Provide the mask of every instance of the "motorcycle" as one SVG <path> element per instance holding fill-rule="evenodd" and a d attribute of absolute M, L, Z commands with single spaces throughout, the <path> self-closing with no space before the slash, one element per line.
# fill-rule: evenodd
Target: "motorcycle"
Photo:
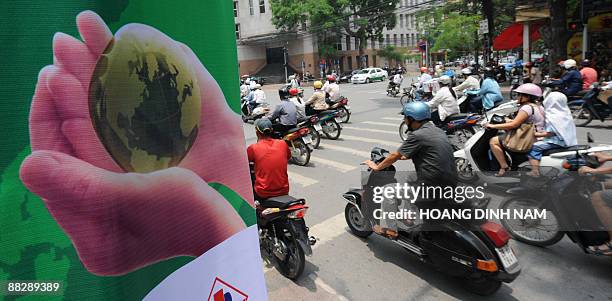
<path fill-rule="evenodd" d="M 595 152 L 612 150 L 612 146 L 603 146 L 585 150 L 557 153 L 551 156 L 564 159 L 563 167 L 571 172 L 559 174 L 554 168 L 536 180 L 529 178 L 518 186 L 505 191 L 513 196 L 501 203 L 500 208 L 505 209 L 529 209 L 546 210 L 547 219 L 512 220 L 502 219 L 501 223 L 516 240 L 532 245 L 542 247 L 554 245 L 566 235 L 587 254 L 589 246 L 598 246 L 610 240 L 607 230 L 602 224 L 593 208 L 591 201 L 591 193 L 601 189 L 600 181 L 606 180 L 603 176 L 582 176 L 576 172 L 581 165 L 596 168 L 601 164 L 591 154 Z"/>
<path fill-rule="evenodd" d="M 398 85 L 390 81 L 388 85 L 386 90 L 387 96 L 396 97 L 400 92 L 400 85 Z"/>
<path fill-rule="evenodd" d="M 463 149 L 455 151 L 454 155 L 459 181 L 466 183 L 473 183 L 479 179 L 489 183 L 494 183 L 498 185 L 515 185 L 520 180 L 515 177 L 508 176 L 504 177 L 494 177 L 493 172 L 499 171 L 499 166 L 492 154 L 489 144 L 489 140 L 498 135 L 498 130 L 485 127 L 486 120 L 481 120 L 481 129 L 468 139 Z M 545 151 L 541 160 L 541 165 L 562 169 L 563 160 L 551 157 L 551 154 L 566 151 L 572 151 L 588 149 L 589 145 L 576 145 L 566 148 L 561 148 Z M 511 171 L 515 171 L 528 163 L 527 153 L 516 153 L 505 150 L 505 156 Z M 489 122 L 492 124 L 500 124 L 505 122 L 505 117 L 498 115 L 494 115 Z"/>
<path fill-rule="evenodd" d="M 290 279 L 294 280 L 300 277 L 303 272 L 305 264 L 305 256 L 312 256 L 312 247 L 316 242 L 316 238 L 309 236 L 309 228 L 305 225 L 304 216 L 306 215 L 308 208 L 304 199 L 298 199 L 288 195 L 259 200 L 255 201 L 256 209 L 257 223 L 259 230 L 259 240 L 261 250 L 268 256 L 274 258 L 282 275 Z M 251 162 L 251 177 L 254 184 L 254 178 L 253 164 Z"/>
<path fill-rule="evenodd" d="M 246 97 L 241 97 L 241 115 L 242 121 L 246 123 L 250 121 L 254 121 L 263 117 L 270 111 L 268 103 L 258 104 L 255 108 L 251 108 L 248 102 Z"/>
<path fill-rule="evenodd" d="M 329 139 L 333 140 L 337 140 L 340 136 L 342 128 L 340 124 L 342 120 L 341 114 L 339 110 L 327 110 L 318 114 L 317 116 L 319 120 L 318 124 L 321 126 L 321 130 L 325 136 Z"/>
<path fill-rule="evenodd" d="M 521 270 L 518 260 L 508 243 L 509 235 L 499 224 L 483 220 L 466 221 L 439 220 L 432 224 L 420 223 L 399 222 L 397 239 L 388 238 L 424 262 L 431 264 L 435 268 L 448 274 L 463 279 L 468 290 L 481 295 L 491 295 L 500 288 L 502 282 L 512 282 L 519 274 Z M 374 172 L 370 169 L 363 172 L 361 187 L 352 189 L 342 195 L 347 202 L 345 209 L 345 219 L 352 233 L 360 238 L 366 238 L 373 233 L 372 227 L 380 222 L 372 213 L 374 208 L 380 208 L 381 204 L 375 203 L 372 199 L 364 196 L 368 194 L 365 188 L 373 185 L 390 184 L 396 182 L 394 176 L 395 168 L 392 164 L 382 172 Z M 389 151 L 379 148 L 374 148 L 371 152 L 371 160 L 379 164 L 389 155 Z M 473 208 L 485 208 L 488 202 L 466 202 L 461 205 Z M 401 198 L 399 208 L 405 208 L 412 205 Z"/>
<path fill-rule="evenodd" d="M 341 96 L 337 99 L 339 100 L 334 101 L 330 99 L 326 99 L 326 103 L 330 106 L 330 110 L 337 110 L 338 112 L 338 117 L 340 117 L 340 121 L 337 121 L 343 123 L 348 123 L 349 120 L 351 115 L 350 107 L 348 104 L 348 98 L 344 97 L 345 96 Z"/>
<path fill-rule="evenodd" d="M 275 132 L 273 135 L 274 138 L 279 139 L 283 139 L 288 145 L 290 149 L 291 153 L 291 157 L 290 162 L 300 166 L 304 166 L 308 165 L 311 156 L 311 152 L 313 148 L 313 142 L 311 137 L 309 134 L 310 131 L 308 127 L 297 127 L 288 131 L 284 136 L 280 132 Z"/>
<path fill-rule="evenodd" d="M 590 91 L 589 91 L 579 100 L 572 100 L 568 102 L 568 107 L 569 107 L 576 126 L 587 126 L 592 120 L 597 119 L 603 122 L 612 116 L 612 107 L 599 99 L 599 95 L 602 90 L 598 84 L 593 84 Z"/>
<path fill-rule="evenodd" d="M 481 116 L 474 114 L 454 114 L 456 115 L 449 116 L 445 122 L 440 124 L 436 124 L 436 126 L 445 131 L 455 150 L 458 150 L 463 148 L 466 141 L 476 132 Z M 408 124 L 403 120 L 399 128 L 400 137 L 402 141 L 406 141 L 409 131 Z"/>
<path fill-rule="evenodd" d="M 400 98 L 400 105 L 403 107 L 406 103 L 411 102 L 416 100 L 417 98 L 418 83 L 412 83 L 409 88 L 403 88 L 402 96 Z"/>

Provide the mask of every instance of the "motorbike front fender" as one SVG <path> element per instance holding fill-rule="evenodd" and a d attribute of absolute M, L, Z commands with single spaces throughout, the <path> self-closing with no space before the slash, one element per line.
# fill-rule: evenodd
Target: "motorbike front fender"
<path fill-rule="evenodd" d="M 309 242 L 308 232 L 307 228 L 303 219 L 298 219 L 294 220 L 287 220 L 288 229 L 291 234 L 302 248 L 306 256 L 312 255 L 312 248 Z"/>

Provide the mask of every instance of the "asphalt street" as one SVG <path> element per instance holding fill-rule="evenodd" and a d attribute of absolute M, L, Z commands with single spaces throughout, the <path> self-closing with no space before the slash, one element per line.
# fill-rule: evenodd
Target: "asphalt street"
<path fill-rule="evenodd" d="M 567 238 L 555 245 L 545 248 L 539 248 L 512 241 L 512 245 L 522 266 L 522 272 L 513 283 L 503 285 L 497 293 L 489 297 L 480 297 L 467 292 L 459 281 L 440 272 L 421 262 L 399 246 L 375 234 L 364 240 L 351 234 L 344 219 L 344 209 L 346 204 L 340 195 L 352 187 L 359 186 L 361 167 L 359 163 L 369 158 L 369 151 L 376 145 L 392 150 L 397 149 L 401 142 L 397 131 L 401 122 L 399 98 L 393 98 L 385 95 L 386 82 L 359 85 L 341 84 L 341 93 L 348 97 L 352 113 L 350 122 L 343 125 L 341 137 L 335 141 L 322 139 L 320 148 L 313 152 L 310 165 L 305 167 L 289 165 L 291 195 L 306 199 L 310 208 L 305 218 L 311 233 L 319 239 L 314 248 L 312 256 L 308 257 L 304 273 L 298 281 L 292 281 L 285 278 L 269 263 L 264 266 L 270 300 L 520 300 L 612 300 L 612 257 L 597 257 L 585 254 Z M 578 128 L 579 143 L 586 143 L 586 132 L 592 132 L 597 144 L 612 144 L 612 122 L 602 123 L 598 121 L 585 128 Z M 257 142 L 252 124 L 245 124 L 244 129 L 247 145 Z M 263 86 L 269 100 L 274 106 L 279 100 L 274 86 Z M 404 161 L 399 164 L 399 168 L 414 170 L 412 163 Z M 490 206 L 495 206 L 502 201 L 503 196 L 495 196 Z M 313 88 L 305 88 L 305 96 L 310 97 Z"/>

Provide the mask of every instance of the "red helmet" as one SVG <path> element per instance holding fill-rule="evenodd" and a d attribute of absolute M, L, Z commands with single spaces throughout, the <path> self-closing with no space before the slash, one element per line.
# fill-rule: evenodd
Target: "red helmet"
<path fill-rule="evenodd" d="M 299 91 L 297 88 L 290 88 L 289 90 L 289 94 L 292 96 L 294 96 L 298 95 Z"/>
<path fill-rule="evenodd" d="M 333 82 L 335 81 L 335 77 L 332 75 L 328 75 L 327 78 L 328 81 Z"/>
<path fill-rule="evenodd" d="M 428 68 L 424 66 L 420 68 L 420 71 L 424 73 L 427 72 L 428 72 Z"/>

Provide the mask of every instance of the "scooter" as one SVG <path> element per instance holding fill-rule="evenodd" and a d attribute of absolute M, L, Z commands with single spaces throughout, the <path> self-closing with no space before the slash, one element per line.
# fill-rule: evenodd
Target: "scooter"
<path fill-rule="evenodd" d="M 398 220 L 398 235 L 396 239 L 385 237 L 402 247 L 422 261 L 431 264 L 436 269 L 463 280 L 467 289 L 479 295 L 491 295 L 500 288 L 502 282 L 512 282 L 519 274 L 521 270 L 518 260 L 508 243 L 509 235 L 500 225 L 486 220 L 463 221 L 441 220 L 430 223 L 417 223 Z M 347 202 L 345 209 L 345 219 L 352 233 L 360 238 L 366 238 L 373 233 L 372 227 L 381 221 L 374 217 L 374 210 L 381 208 L 381 204 L 375 203 L 367 187 L 377 186 L 395 183 L 395 167 L 391 165 L 383 171 L 375 172 L 370 169 L 363 171 L 361 187 L 351 189 L 342 196 Z M 379 148 L 374 148 L 371 152 L 371 159 L 376 163 L 380 163 L 389 155 L 389 151 Z M 485 208 L 488 202 L 464 202 L 463 206 L 474 208 Z M 398 210 L 403 210 L 415 205 L 401 198 Z"/>
<path fill-rule="evenodd" d="M 612 116 L 612 108 L 610 105 L 603 102 L 599 99 L 599 95 L 602 90 L 598 84 L 593 84 L 590 91 L 587 92 L 582 99 L 578 100 L 569 101 L 568 106 L 570 109 L 576 126 L 587 126 L 592 120 L 597 119 L 603 122 Z"/>
<path fill-rule="evenodd" d="M 396 97 L 400 92 L 400 85 L 398 85 L 390 81 L 388 85 L 386 90 L 387 96 Z"/>
<path fill-rule="evenodd" d="M 305 166 L 309 163 L 311 155 L 311 151 L 314 149 L 312 145 L 313 142 L 309 134 L 310 131 L 308 127 L 298 127 L 291 129 L 283 136 L 282 133 L 276 132 L 272 135 L 277 139 L 283 139 L 288 145 L 290 149 L 291 153 L 291 157 L 290 162 L 300 166 Z"/>
<path fill-rule="evenodd" d="M 498 130 L 485 127 L 486 119 L 481 122 L 481 129 L 468 139 L 464 148 L 455 152 L 454 155 L 458 176 L 460 181 L 466 183 L 472 183 L 478 180 L 503 186 L 508 185 L 515 185 L 520 179 L 511 176 L 495 177 L 493 174 L 499 170 L 499 166 L 490 149 L 489 140 L 498 135 Z M 562 169 L 563 160 L 549 156 L 552 154 L 565 151 L 571 151 L 588 149 L 589 145 L 577 145 L 567 148 L 561 148 L 549 150 L 544 152 L 541 162 L 541 166 L 548 166 Z M 505 151 L 505 157 L 512 172 L 529 163 L 528 162 L 527 154 Z M 492 124 L 500 124 L 505 122 L 504 116 L 494 115 L 489 122 Z"/>
<path fill-rule="evenodd" d="M 350 108 L 349 104 L 348 106 L 349 99 L 343 96 L 339 96 L 338 100 L 334 101 L 330 99 L 326 99 L 326 103 L 330 106 L 330 110 L 337 110 L 338 112 L 338 117 L 340 117 L 340 121 L 337 122 L 346 123 L 350 120 L 351 113 Z"/>
<path fill-rule="evenodd" d="M 341 132 L 342 128 L 340 124 L 342 120 L 341 114 L 339 110 L 327 110 L 318 114 L 317 116 L 319 120 L 318 124 L 321 126 L 321 130 L 326 137 L 331 140 L 335 140 L 339 139 Z"/>
<path fill-rule="evenodd" d="M 263 117 L 270 111 L 268 103 L 258 104 L 255 108 L 251 109 L 249 105 L 246 97 L 241 97 L 241 115 L 242 121 L 246 123 L 250 121 L 254 121 Z"/>
<path fill-rule="evenodd" d="M 546 210 L 546 219 L 502 219 L 501 223 L 516 240 L 532 245 L 542 247 L 554 245 L 566 235 L 586 253 L 590 253 L 588 247 L 593 246 L 598 246 L 611 240 L 606 229 L 602 224 L 593 208 L 591 201 L 591 193 L 602 189 L 600 182 L 606 180 L 601 176 L 590 175 L 582 176 L 576 172 L 580 166 L 588 166 L 596 169 L 601 164 L 591 154 L 595 152 L 612 150 L 612 146 L 602 146 L 589 149 L 557 153 L 550 156 L 564 160 L 563 167 L 570 172 L 559 173 L 554 169 L 549 169 L 545 176 L 523 179 L 519 185 L 506 191 L 513 196 L 501 203 L 500 208 L 505 209 L 529 209 Z M 541 166 L 541 171 L 546 168 Z"/>
<path fill-rule="evenodd" d="M 300 277 L 303 272 L 305 264 L 305 256 L 312 256 L 312 247 L 316 242 L 316 238 L 309 236 L 309 228 L 305 225 L 304 216 L 306 215 L 308 208 L 304 199 L 298 199 L 288 195 L 259 200 L 255 200 L 256 208 L 257 223 L 259 230 L 259 237 L 260 247 L 267 256 L 274 258 L 282 275 L 290 279 L 294 280 Z M 251 177 L 254 184 L 254 178 L 253 164 L 251 162 Z"/>
<path fill-rule="evenodd" d="M 456 114 L 446 118 L 445 123 L 436 124 L 436 126 L 445 131 L 455 150 L 458 150 L 463 148 L 466 141 L 478 130 L 479 126 L 478 124 L 482 117 L 480 115 L 472 114 Z M 401 140 L 404 141 L 407 139 L 409 132 L 408 124 L 403 120 L 399 128 L 399 132 Z"/>

